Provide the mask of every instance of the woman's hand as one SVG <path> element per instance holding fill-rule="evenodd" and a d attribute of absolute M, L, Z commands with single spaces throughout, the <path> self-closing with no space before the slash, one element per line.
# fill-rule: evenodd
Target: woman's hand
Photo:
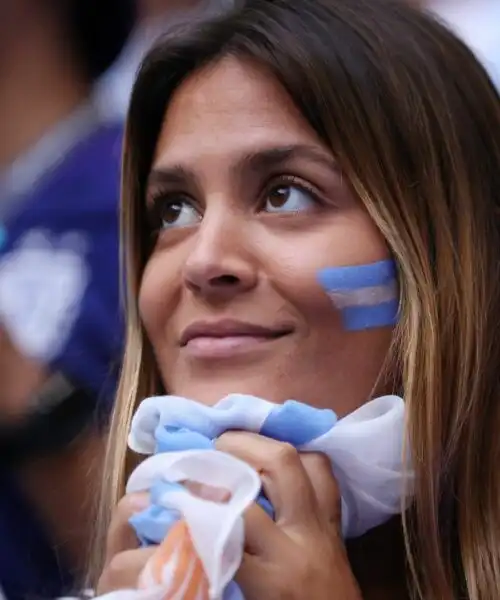
<path fill-rule="evenodd" d="M 105 566 L 98 583 L 96 593 L 100 595 L 120 589 L 133 589 L 137 587 L 139 577 L 148 561 L 156 551 L 157 547 L 141 548 L 135 533 L 129 521 L 132 516 L 146 509 L 150 502 L 148 493 L 137 493 L 125 496 L 117 505 L 108 532 L 105 562 Z M 205 499 L 222 503 L 227 501 L 230 497 L 227 491 L 217 488 L 192 482 L 184 482 L 185 487 L 192 493 Z"/>
<path fill-rule="evenodd" d="M 275 510 L 275 522 L 256 504 L 245 513 L 245 551 L 242 563 L 236 577 L 246 600 L 309 600 L 361 600 L 361 594 L 350 568 L 340 531 L 340 496 L 327 458 L 319 454 L 300 454 L 291 446 L 254 434 L 242 432 L 228 432 L 217 441 L 217 449 L 244 460 L 259 472 L 265 493 Z M 138 549 L 138 543 L 128 521 L 133 514 L 146 507 L 148 500 L 147 495 L 140 494 L 125 497 L 115 511 L 108 538 L 106 566 L 101 577 L 97 592 L 101 594 L 117 589 L 136 587 L 139 576 L 155 549 Z M 191 491 L 203 497 L 221 501 L 225 500 L 223 491 L 206 489 L 193 485 Z"/>
<path fill-rule="evenodd" d="M 251 465 L 260 475 L 265 493 L 275 510 L 275 522 L 257 504 L 250 508 L 245 515 L 245 554 L 236 578 L 247 600 L 309 600 L 361 600 L 361 594 L 350 568 L 340 531 L 340 496 L 337 485 L 332 475 L 330 462 L 324 455 L 309 453 L 299 454 L 293 446 L 275 441 L 255 434 L 242 432 L 228 432 L 217 441 L 217 449 L 237 457 Z"/>
<path fill-rule="evenodd" d="M 129 522 L 130 518 L 148 507 L 149 503 L 149 495 L 144 493 L 126 495 L 117 505 L 108 532 L 106 550 L 105 565 L 97 586 L 96 594 L 100 595 L 120 589 L 133 589 L 137 587 L 139 576 L 147 562 L 154 553 L 156 548 L 140 548 L 139 540 Z"/>

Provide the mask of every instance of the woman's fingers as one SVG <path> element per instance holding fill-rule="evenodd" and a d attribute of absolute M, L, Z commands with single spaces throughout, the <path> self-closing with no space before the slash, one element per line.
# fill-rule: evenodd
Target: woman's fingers
<path fill-rule="evenodd" d="M 319 511 L 325 516 L 331 503 L 331 516 L 326 517 L 330 521 L 336 514 L 336 488 L 328 461 L 319 455 L 301 456 L 293 446 L 250 433 L 242 432 L 229 432 L 222 435 L 216 442 L 217 449 L 235 456 L 248 463 L 257 470 L 261 478 L 265 492 L 275 510 L 276 522 L 283 530 L 294 529 L 306 530 L 318 526 Z M 323 478 L 332 481 L 324 483 Z"/>
<path fill-rule="evenodd" d="M 216 442 L 217 449 L 237 457 L 251 465 L 260 475 L 265 492 L 275 511 L 276 522 L 283 526 L 289 526 L 304 521 L 304 515 L 308 515 L 313 511 L 315 503 L 314 494 L 298 453 L 293 446 L 275 441 L 255 434 L 243 432 L 229 432 L 222 435 Z"/>
<path fill-rule="evenodd" d="M 217 503 L 227 503 L 231 497 L 231 493 L 227 490 L 217 487 L 199 483 L 194 481 L 183 481 L 182 484 L 190 493 L 200 498 Z"/>
<path fill-rule="evenodd" d="M 340 531 L 341 525 L 341 498 L 338 485 L 332 473 L 332 466 L 329 458 L 323 453 L 300 453 L 303 466 L 309 478 L 316 498 L 318 510 L 317 515 L 321 523 L 329 523 L 338 531 Z"/>
<path fill-rule="evenodd" d="M 139 548 L 139 541 L 132 527 L 129 523 L 130 518 L 135 514 L 147 508 L 149 504 L 149 493 L 140 493 L 130 494 L 121 499 L 115 510 L 108 532 L 106 551 L 106 564 L 112 560 L 114 556 L 128 550 Z"/>
<path fill-rule="evenodd" d="M 107 564 L 102 574 L 97 587 L 97 595 L 101 595 L 113 591 L 121 589 L 136 589 L 139 577 L 147 562 L 153 555 L 157 548 L 153 547 L 125 551 L 114 556 Z"/>
<path fill-rule="evenodd" d="M 264 557 L 245 554 L 238 570 L 235 576 L 235 580 L 243 592 L 245 600 L 262 600 L 266 598 L 266 592 L 269 596 L 269 586 L 274 566 L 273 562 L 268 560 Z"/>
<path fill-rule="evenodd" d="M 257 504 L 254 504 L 246 510 L 244 515 L 245 537 L 245 553 L 249 555 L 257 555 L 262 557 L 275 554 L 280 545 L 286 541 L 286 534 L 278 528 L 270 516 Z"/>

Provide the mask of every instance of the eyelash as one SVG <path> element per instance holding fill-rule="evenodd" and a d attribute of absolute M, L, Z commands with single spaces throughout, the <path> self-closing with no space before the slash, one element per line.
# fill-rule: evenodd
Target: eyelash
<path fill-rule="evenodd" d="M 199 208 L 200 204 L 186 194 L 167 190 L 163 190 L 160 188 L 152 194 L 148 200 L 148 218 L 150 225 L 151 234 L 156 237 L 161 229 L 161 212 L 167 203 L 181 200 L 190 204 L 195 208 Z M 320 205 L 325 203 L 316 189 L 312 186 L 306 183 L 300 178 L 294 175 L 280 175 L 271 179 L 263 188 L 259 195 L 259 210 L 265 203 L 266 195 L 276 188 L 288 186 L 293 186 L 310 195 L 314 202 Z"/>
<path fill-rule="evenodd" d="M 298 177 L 293 175 L 280 175 L 265 186 L 261 195 L 264 196 L 269 193 L 272 189 L 287 186 L 293 186 L 310 195 L 315 202 L 319 204 L 323 202 L 317 190 L 312 185 L 308 184 Z"/>

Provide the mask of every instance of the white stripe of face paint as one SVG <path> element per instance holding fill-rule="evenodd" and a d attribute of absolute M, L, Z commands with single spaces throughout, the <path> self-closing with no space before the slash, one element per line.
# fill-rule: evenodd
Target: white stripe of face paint
<path fill-rule="evenodd" d="M 374 306 L 394 300 L 398 297 L 398 289 L 397 282 L 393 281 L 385 285 L 368 287 L 352 290 L 330 291 L 329 295 L 337 308 L 342 309 L 361 306 Z"/>

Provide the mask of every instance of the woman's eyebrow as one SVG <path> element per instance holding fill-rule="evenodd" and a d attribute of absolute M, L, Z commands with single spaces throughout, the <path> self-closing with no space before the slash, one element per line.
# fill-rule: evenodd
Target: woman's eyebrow
<path fill-rule="evenodd" d="M 180 185 L 185 184 L 187 180 L 196 181 L 196 174 L 191 170 L 181 165 L 175 165 L 168 167 L 154 167 L 148 176 L 146 188 L 162 185 Z"/>
<path fill-rule="evenodd" d="M 319 164 L 332 171 L 339 172 L 339 166 L 332 156 L 318 147 L 311 145 L 298 144 L 268 148 L 252 152 L 246 153 L 232 168 L 240 173 L 247 169 L 254 171 L 268 170 L 281 167 L 285 164 L 293 161 L 302 160 Z"/>
<path fill-rule="evenodd" d="M 340 173 L 339 166 L 332 156 L 320 148 L 312 145 L 297 144 L 284 146 L 271 147 L 244 153 L 230 168 L 231 172 L 237 177 L 241 177 L 245 173 L 252 172 L 257 173 L 267 172 L 284 167 L 285 165 L 298 160 L 303 160 L 320 165 L 335 173 Z M 199 182 L 197 175 L 194 170 L 181 164 L 168 165 L 153 167 L 148 177 L 146 187 L 146 193 L 152 188 L 160 186 L 184 186 L 188 183 L 197 186 Z"/>
<path fill-rule="evenodd" d="M 278 168 L 286 164 L 299 159 L 318 164 L 334 172 L 339 172 L 338 164 L 331 155 L 316 146 L 299 144 L 295 145 L 280 146 L 261 149 L 244 153 L 231 167 L 232 172 L 239 175 L 246 171 L 252 171 L 256 172 L 267 171 Z M 169 166 L 160 166 L 152 168 L 147 181 L 147 187 L 158 185 L 183 185 L 188 181 L 197 183 L 197 175 L 192 169 L 180 164 Z"/>

